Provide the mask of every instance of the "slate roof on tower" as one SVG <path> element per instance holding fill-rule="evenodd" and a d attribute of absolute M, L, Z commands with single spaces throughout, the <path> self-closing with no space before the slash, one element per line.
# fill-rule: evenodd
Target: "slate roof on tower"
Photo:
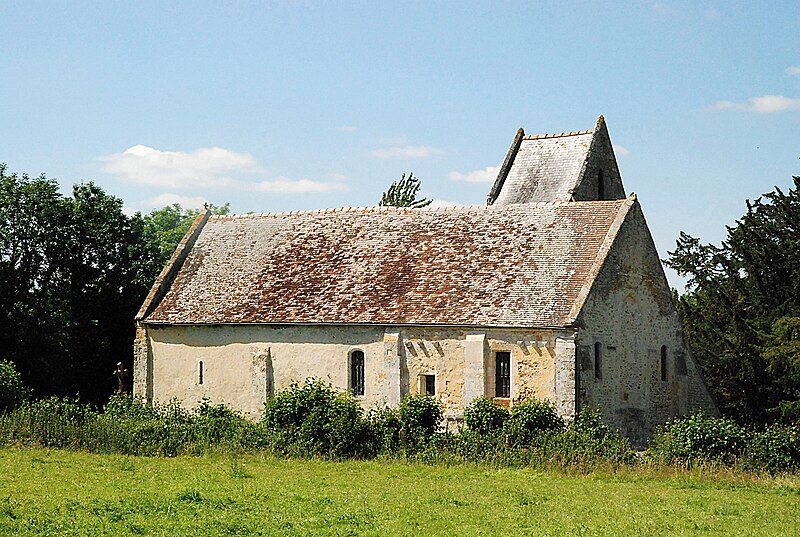
<path fill-rule="evenodd" d="M 599 199 L 594 195 L 595 189 L 580 188 L 583 182 L 596 181 L 596 177 L 588 177 L 603 168 L 608 186 L 604 199 L 622 199 L 625 195 L 604 118 L 600 116 L 593 130 L 589 130 L 527 136 L 521 128 L 517 132 L 488 197 L 489 205 L 502 205 L 549 201 L 561 201 Z"/>
<path fill-rule="evenodd" d="M 204 216 L 190 233 L 154 287 L 138 318 L 149 324 L 302 323 L 426 324 L 431 325 L 553 327 L 567 326 L 573 322 L 618 229 L 636 198 L 626 200 L 426 209 L 369 208 L 236 216 Z"/>

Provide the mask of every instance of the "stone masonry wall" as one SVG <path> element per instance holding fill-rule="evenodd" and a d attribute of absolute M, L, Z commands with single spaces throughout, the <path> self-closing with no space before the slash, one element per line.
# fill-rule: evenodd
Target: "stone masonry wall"
<path fill-rule="evenodd" d="M 640 207 L 638 203 L 633 205 L 619 232 L 578 319 L 579 329 L 576 339 L 579 369 L 579 404 L 600 409 L 604 417 L 634 441 L 641 442 L 651 436 L 655 425 L 663 423 L 672 417 L 686 414 L 700 408 L 712 415 L 717 412 L 686 345 L 667 281 Z M 662 345 L 666 356 L 666 379 L 662 380 Z M 600 366 L 598 374 L 594 367 L 598 361 Z"/>
<path fill-rule="evenodd" d="M 495 396 L 495 351 L 510 351 L 512 367 L 510 404 L 524 397 L 556 400 L 555 350 L 557 337 L 550 331 L 493 329 L 480 332 L 449 328 L 388 328 L 377 326 L 273 326 L 251 325 L 183 326 L 147 327 L 149 347 L 152 353 L 149 371 L 139 367 L 135 368 L 137 395 L 150 393 L 148 400 L 162 402 L 177 399 L 190 408 L 206 397 L 239 409 L 252 417 L 258 417 L 269 394 L 312 376 L 343 390 L 349 388 L 349 355 L 355 349 L 365 354 L 365 395 L 359 399 L 365 408 L 386 404 L 396 406 L 403 396 L 424 390 L 420 375 L 435 374 L 436 397 L 442 402 L 447 418 L 459 420 L 463 414 L 463 407 L 478 396 Z M 200 361 L 203 369 L 203 380 L 200 384 Z"/>

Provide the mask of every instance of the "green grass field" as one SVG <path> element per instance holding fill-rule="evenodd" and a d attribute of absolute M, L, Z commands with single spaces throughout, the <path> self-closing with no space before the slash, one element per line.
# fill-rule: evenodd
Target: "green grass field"
<path fill-rule="evenodd" d="M 95 455 L 70 451 L 0 448 L 0 535 L 449 535 L 756 535 L 785 536 L 800 535 L 800 482 L 797 478 L 757 479 L 748 477 L 649 474 L 645 472 L 572 476 L 521 469 L 496 469 L 470 465 L 445 467 L 386 462 L 341 462 L 284 460 L 269 457 L 220 455 L 198 458 L 142 458 L 114 455 Z"/>

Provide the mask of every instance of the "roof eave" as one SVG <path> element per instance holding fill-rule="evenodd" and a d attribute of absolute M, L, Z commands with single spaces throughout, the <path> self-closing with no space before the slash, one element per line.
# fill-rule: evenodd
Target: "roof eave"
<path fill-rule="evenodd" d="M 469 324 L 447 323 L 414 323 L 366 322 L 178 322 L 143 320 L 141 324 L 155 327 L 184 326 L 365 326 L 408 327 L 423 328 L 427 327 L 465 329 L 517 329 L 563 331 L 575 329 L 573 324 L 561 325 L 526 325 L 504 324 Z"/>

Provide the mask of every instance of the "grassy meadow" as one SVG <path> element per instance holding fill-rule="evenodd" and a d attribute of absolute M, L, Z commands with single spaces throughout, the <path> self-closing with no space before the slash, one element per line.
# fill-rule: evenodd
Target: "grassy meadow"
<path fill-rule="evenodd" d="M 1 448 L 0 453 L 0 535 L 458 535 L 756 535 L 785 536 L 800 535 L 800 481 L 797 477 L 759 478 L 750 476 L 637 470 L 579 475 L 523 469 L 499 469 L 471 464 L 448 466 L 375 461 L 336 462 L 274 458 L 266 455 L 207 455 L 203 457 L 139 457 L 36 448 Z"/>

